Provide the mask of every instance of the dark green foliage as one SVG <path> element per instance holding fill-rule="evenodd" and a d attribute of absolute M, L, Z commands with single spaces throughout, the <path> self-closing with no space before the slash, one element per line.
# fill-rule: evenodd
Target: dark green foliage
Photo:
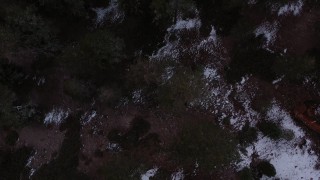
<path fill-rule="evenodd" d="M 306 75 L 310 74 L 316 70 L 316 59 L 312 57 L 304 56 L 306 57 L 295 57 L 289 58 L 291 57 L 286 57 L 278 58 L 272 68 L 272 69 L 278 76 L 285 75 L 284 79 L 287 79 L 292 82 L 295 82 L 303 80 L 303 79 Z"/>
<path fill-rule="evenodd" d="M 123 136 L 122 134 L 119 130 L 115 129 L 114 129 L 110 131 L 107 136 L 108 140 L 113 143 L 119 143 L 123 142 L 124 138 L 123 140 Z"/>
<path fill-rule="evenodd" d="M 166 20 L 168 24 L 169 23 L 173 21 L 172 20 L 176 19 L 178 15 L 178 13 L 180 13 L 188 15 L 188 12 L 190 12 L 193 10 L 194 6 L 194 2 L 191 0 L 172 0 L 174 1 L 168 0 L 152 0 L 150 7 L 155 13 L 155 20 L 159 21 L 163 21 Z"/>
<path fill-rule="evenodd" d="M 141 174 L 147 171 L 148 170 L 146 166 L 138 161 L 139 160 L 135 159 L 131 156 L 124 154 L 120 154 L 118 155 L 114 155 L 111 160 L 110 160 L 99 170 L 99 174 L 106 180 L 125 180 L 129 179 L 136 180 L 140 180 L 141 176 Z"/>
<path fill-rule="evenodd" d="M 6 23 L 14 33 L 15 36 L 10 43 L 16 42 L 18 47 L 29 48 L 36 48 L 38 52 L 43 53 L 47 53 L 56 51 L 57 47 L 55 31 L 53 27 L 51 27 L 48 20 L 44 20 L 41 16 L 36 13 L 36 8 L 32 6 L 24 7 L 24 8 L 17 6 L 12 6 L 11 8 L 7 8 L 7 13 L 8 15 L 6 19 Z M 18 41 L 14 40 L 17 39 Z"/>
<path fill-rule="evenodd" d="M 66 80 L 64 83 L 64 92 L 76 100 L 84 101 L 89 100 L 92 94 L 92 92 L 90 86 L 81 81 L 74 79 L 69 79 L 71 80 Z"/>
<path fill-rule="evenodd" d="M 233 27 L 236 25 L 241 16 L 240 12 L 244 3 L 242 0 L 232 0 L 228 1 L 220 0 L 197 0 L 199 1 L 195 1 L 197 5 L 198 9 L 200 13 L 200 17 L 202 22 L 202 25 L 201 29 L 203 33 L 207 35 L 211 30 L 211 26 L 214 25 L 216 30 L 219 35 L 228 35 Z"/>
<path fill-rule="evenodd" d="M 19 137 L 19 135 L 16 131 L 12 130 L 10 131 L 9 131 L 5 139 L 6 144 L 10 145 L 11 146 L 15 145 L 15 144 Z"/>
<path fill-rule="evenodd" d="M 138 147 L 156 147 L 158 146 L 160 142 L 158 134 L 154 133 L 146 134 L 149 132 L 150 128 L 151 127 L 149 122 L 140 117 L 136 117 L 131 121 L 130 125 L 130 129 L 126 130 L 128 131 L 124 133 L 116 129 L 111 130 L 108 134 L 107 138 L 108 138 L 110 142 L 117 143 L 123 148 L 126 149 L 130 149 Z"/>
<path fill-rule="evenodd" d="M 121 62 L 121 60 L 124 56 L 123 52 L 122 51 L 124 48 L 124 44 L 123 40 L 117 37 L 116 37 L 110 32 L 106 30 L 102 30 L 96 32 L 87 34 L 84 38 L 80 43 L 80 51 L 85 57 L 82 58 L 89 58 L 87 59 L 92 61 L 90 62 L 96 63 L 101 68 L 106 68 L 111 65 L 116 64 Z"/>
<path fill-rule="evenodd" d="M 257 170 L 259 173 L 260 174 L 265 175 L 269 177 L 272 177 L 276 175 L 276 171 L 274 167 L 270 162 L 266 161 L 264 161 L 260 162 L 257 166 Z"/>
<path fill-rule="evenodd" d="M 293 140 L 295 137 L 295 135 L 293 131 L 291 130 L 283 130 L 282 134 L 282 138 L 288 141 Z"/>
<path fill-rule="evenodd" d="M 7 26 L 3 25 L 0 25 L 0 56 L 2 59 L 3 53 L 13 50 L 16 46 L 16 45 L 19 40 L 18 35 L 14 32 Z"/>
<path fill-rule="evenodd" d="M 0 127 L 7 127 L 18 126 L 22 124 L 22 123 L 19 118 L 16 110 L 14 107 L 14 102 L 16 99 L 16 97 L 14 93 L 4 85 L 0 84 Z"/>
<path fill-rule="evenodd" d="M 271 98 L 266 95 L 269 92 L 264 92 L 260 95 L 258 95 L 253 99 L 252 104 L 252 108 L 258 112 L 262 114 L 265 114 L 270 107 L 271 105 Z"/>
<path fill-rule="evenodd" d="M 40 9 L 48 14 L 57 16 L 68 16 L 81 17 L 85 16 L 86 13 L 85 4 L 84 0 L 40 0 L 42 1 L 38 1 Z"/>
<path fill-rule="evenodd" d="M 123 41 L 119 38 L 115 37 L 112 33 L 106 30 L 99 30 L 95 32 L 89 33 L 82 38 L 79 43 L 75 45 L 71 45 L 66 49 L 61 57 L 61 59 L 68 69 L 76 76 L 80 79 L 88 80 L 92 80 L 98 84 L 106 83 L 106 80 L 113 82 L 120 79 L 121 75 L 122 67 L 120 67 L 120 63 L 125 56 L 123 52 L 124 45 Z"/>
<path fill-rule="evenodd" d="M 268 51 L 262 48 L 261 37 L 256 38 L 252 36 L 240 43 L 236 48 L 231 63 L 227 69 L 227 80 L 230 82 L 236 82 L 240 80 L 244 75 L 251 74 L 255 75 L 266 81 L 272 81 L 275 77 L 274 72 L 273 74 L 272 67 L 276 56 Z"/>
<path fill-rule="evenodd" d="M 131 122 L 130 124 L 131 126 L 129 133 L 131 133 L 135 134 L 139 137 L 141 137 L 147 133 L 149 131 L 150 127 L 150 123 L 145 120 L 141 117 L 135 117 Z"/>
<path fill-rule="evenodd" d="M 239 172 L 238 173 L 240 180 L 254 180 L 254 177 L 250 168 L 246 167 L 244 168 Z"/>
<path fill-rule="evenodd" d="M 28 159 L 32 152 L 32 149 L 25 147 L 21 148 L 11 152 L 9 151 L 4 151 L 0 150 L 0 175 L 2 180 L 10 180 L 23 179 L 27 179 L 28 177 L 27 173 L 23 173 L 26 169 L 26 164 Z"/>
<path fill-rule="evenodd" d="M 0 82 L 13 88 L 23 83 L 24 80 L 26 75 L 23 71 L 22 68 L 10 63 L 5 63 L 6 60 L 2 60 L 1 58 L 2 63 L 1 61 L 0 66 Z"/>
<path fill-rule="evenodd" d="M 277 140 L 281 138 L 282 136 L 282 130 L 279 126 L 279 125 L 271 121 L 263 121 L 258 124 L 258 128 L 264 135 L 269 137 L 274 140 Z"/>
<path fill-rule="evenodd" d="M 174 74 L 167 83 L 159 86 L 157 94 L 156 99 L 160 106 L 178 111 L 183 110 L 187 107 L 188 103 L 196 98 L 201 96 L 201 93 L 203 93 L 202 89 L 204 86 L 202 79 L 201 71 L 193 71 L 187 68 L 181 67 L 181 69 L 176 68 Z"/>
<path fill-rule="evenodd" d="M 239 140 L 240 144 L 245 145 L 247 145 L 254 142 L 257 138 L 257 132 L 256 128 L 252 127 L 250 127 L 250 123 L 247 121 L 245 125 L 239 133 Z"/>
<path fill-rule="evenodd" d="M 228 167 L 230 163 L 236 160 L 239 155 L 237 149 L 237 141 L 233 135 L 227 131 L 214 124 L 207 122 L 199 122 L 196 124 L 190 124 L 183 128 L 177 140 L 172 146 L 173 155 L 172 158 L 185 165 L 192 165 L 197 162 L 199 163 L 199 168 L 209 171 L 213 171 L 222 167 Z"/>
<path fill-rule="evenodd" d="M 127 148 L 134 147 L 136 147 L 139 143 L 140 138 L 148 132 L 150 128 L 150 126 L 149 122 L 146 121 L 140 117 L 137 117 L 132 120 L 130 129 L 129 130 L 124 136 L 124 139 L 123 146 Z"/>

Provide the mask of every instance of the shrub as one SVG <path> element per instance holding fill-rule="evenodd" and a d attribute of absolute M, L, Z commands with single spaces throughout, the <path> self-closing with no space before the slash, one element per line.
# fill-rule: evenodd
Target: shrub
<path fill-rule="evenodd" d="M 200 163 L 198 167 L 209 171 L 224 167 L 228 167 L 230 163 L 236 160 L 239 155 L 237 149 L 237 141 L 233 135 L 226 130 L 222 129 L 218 126 L 214 124 L 207 122 L 197 122 L 197 124 L 189 124 L 183 128 L 176 142 L 172 146 L 173 158 L 184 165 L 192 165 L 196 162 Z"/>
<path fill-rule="evenodd" d="M 262 79 L 267 81 L 271 81 L 275 78 L 275 74 L 273 73 L 272 68 L 276 55 L 269 52 L 261 47 L 261 38 L 262 37 L 258 38 L 251 36 L 244 40 L 236 47 L 234 51 L 234 55 L 231 62 L 227 68 L 227 80 L 230 82 L 235 82 L 240 81 L 243 76 L 248 74 L 252 74 L 257 76 Z"/>
<path fill-rule="evenodd" d="M 80 45 L 80 50 L 86 58 L 91 59 L 91 63 L 93 62 L 92 61 L 98 65 L 98 67 L 102 68 L 106 68 L 108 66 L 119 63 L 121 62 L 121 58 L 125 57 L 124 56 L 123 54 L 124 44 L 123 40 L 117 37 L 116 37 L 110 32 L 106 30 L 100 30 L 93 33 L 89 33 L 81 40 Z"/>
<path fill-rule="evenodd" d="M 107 80 L 110 82 L 120 82 L 116 80 L 121 79 L 123 72 L 122 66 L 120 66 L 121 60 L 125 57 L 123 52 L 124 44 L 122 39 L 116 37 L 110 32 L 106 30 L 100 30 L 98 31 L 89 33 L 82 38 L 79 43 L 70 45 L 71 46 L 67 47 L 61 57 L 62 63 L 69 69 L 71 73 L 79 78 L 93 81 L 97 84 L 103 84 Z"/>
<path fill-rule="evenodd" d="M 91 96 L 91 92 L 90 89 L 86 83 L 85 85 L 85 83 L 75 79 L 69 79 L 71 80 L 66 80 L 64 83 L 64 92 L 68 95 L 75 99 L 76 100 L 84 101 L 89 100 Z"/>
<path fill-rule="evenodd" d="M 18 37 L 16 33 L 12 31 L 9 27 L 2 25 L 0 25 L 0 59 L 2 55 L 2 54 L 6 53 L 8 50 L 9 52 L 13 50 L 17 44 L 19 38 Z"/>
<path fill-rule="evenodd" d="M 290 141 L 294 139 L 295 138 L 295 134 L 294 134 L 293 130 L 283 130 L 282 137 L 284 139 L 288 141 Z"/>
<path fill-rule="evenodd" d="M 263 121 L 258 124 L 258 128 L 264 135 L 269 137 L 274 140 L 277 140 L 281 138 L 282 136 L 282 130 L 279 126 L 279 125 L 273 122 L 269 121 Z"/>
<path fill-rule="evenodd" d="M 19 137 L 19 135 L 16 131 L 12 130 L 10 131 L 9 131 L 5 139 L 6 144 L 10 145 L 11 146 L 15 145 L 15 144 Z"/>
<path fill-rule="evenodd" d="M 102 179 L 113 180 L 125 180 L 129 179 L 136 180 L 140 180 L 141 177 L 140 177 L 142 173 L 146 172 L 147 170 L 146 166 L 141 163 L 135 159 L 128 155 L 122 154 L 118 154 L 120 155 L 113 155 L 115 156 L 111 157 L 111 160 L 106 163 L 103 167 L 98 170 L 99 174 L 104 178 Z"/>
<path fill-rule="evenodd" d="M 171 18 L 174 17 L 175 19 L 178 14 L 178 13 L 183 14 L 189 14 L 192 9 L 193 11 L 194 3 L 194 2 L 190 0 L 176 0 L 172 1 L 166 0 L 152 0 L 150 7 L 154 12 L 155 14 L 155 20 L 160 20 L 164 21 L 165 19 L 168 23 L 168 20 L 173 20 L 169 18 Z"/>
<path fill-rule="evenodd" d="M 24 8 L 18 6 L 14 6 L 13 8 L 8 10 L 8 15 L 6 19 L 8 26 L 18 35 L 20 44 L 18 45 L 23 47 L 32 48 L 37 48 L 43 51 L 47 51 L 49 52 L 55 49 L 57 45 L 55 39 L 55 34 L 52 27 L 49 25 L 48 20 L 45 20 L 40 16 L 36 14 L 36 8 L 31 6 Z"/>
<path fill-rule="evenodd" d="M 254 177 L 250 168 L 246 167 L 244 168 L 239 172 L 238 173 L 240 180 L 254 180 Z"/>
<path fill-rule="evenodd" d="M 66 16 L 83 17 L 86 13 L 85 9 L 85 5 L 84 0 L 41 0 L 40 2 L 39 0 L 39 5 L 42 10 L 43 11 L 51 15 L 60 16 Z"/>
<path fill-rule="evenodd" d="M 267 175 L 265 176 L 272 177 L 276 175 L 276 171 L 274 167 L 270 162 L 266 161 L 264 161 L 260 162 L 257 166 L 257 170 L 259 173 L 260 174 Z"/>
<path fill-rule="evenodd" d="M 265 114 L 269 109 L 271 105 L 271 98 L 266 95 L 269 92 L 264 92 L 260 95 L 257 95 L 253 100 L 252 104 L 252 108 L 258 112 L 262 114 Z"/>
<path fill-rule="evenodd" d="M 160 106 L 167 108 L 171 108 L 171 109 L 179 111 L 185 109 L 191 101 L 201 96 L 203 92 L 204 83 L 202 80 L 202 76 L 201 71 L 192 71 L 191 69 L 180 67 L 181 68 L 176 68 L 176 70 L 171 78 L 167 82 L 162 84 L 158 86 L 157 92 L 156 99 Z"/>
<path fill-rule="evenodd" d="M 18 126 L 22 124 L 13 106 L 13 104 L 16 99 L 16 97 L 14 93 L 5 86 L 1 84 L 0 85 L 0 127 L 7 127 Z"/>
<path fill-rule="evenodd" d="M 254 127 L 250 127 L 250 123 L 247 121 L 245 125 L 239 133 L 239 140 L 240 144 L 244 145 L 244 146 L 249 144 L 253 142 L 257 139 L 257 131 Z"/>
<path fill-rule="evenodd" d="M 211 29 L 211 25 L 214 24 L 218 34 L 227 35 L 229 34 L 232 28 L 236 25 L 238 21 L 241 16 L 240 13 L 242 8 L 243 2 L 244 1 L 238 0 L 232 0 L 228 1 L 218 0 L 213 0 L 209 1 L 205 0 L 200 0 L 195 2 L 197 2 L 197 7 L 199 10 L 200 16 L 202 23 L 203 24 L 201 28 L 207 34 L 209 33 Z"/>
<path fill-rule="evenodd" d="M 304 77 L 309 74 L 315 71 L 316 69 L 316 59 L 312 57 L 304 56 L 306 57 L 290 57 L 278 58 L 275 62 L 272 68 L 273 71 L 279 76 L 285 75 L 285 77 L 284 78 L 292 82 L 297 82 L 303 80 Z"/>

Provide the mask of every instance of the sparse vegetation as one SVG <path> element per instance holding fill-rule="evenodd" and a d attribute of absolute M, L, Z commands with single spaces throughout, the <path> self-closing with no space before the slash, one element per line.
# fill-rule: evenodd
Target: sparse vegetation
<path fill-rule="evenodd" d="M 7 144 L 11 146 L 15 145 L 15 144 L 19 137 L 19 135 L 16 131 L 12 130 L 8 132 L 6 137 L 5 140 L 6 144 Z"/>
<path fill-rule="evenodd" d="M 272 68 L 278 76 L 280 76 L 284 75 L 284 77 L 290 81 L 295 82 L 301 82 L 305 76 L 306 76 L 310 74 L 316 70 L 316 59 L 312 57 L 296 57 L 292 58 L 288 57 L 280 58 L 275 61 L 275 63 Z"/>
<path fill-rule="evenodd" d="M 254 177 L 251 169 L 247 167 L 243 168 L 239 173 L 238 172 L 240 180 L 254 180 Z"/>
<path fill-rule="evenodd" d="M 208 122 L 199 122 L 193 125 L 189 124 L 184 127 L 181 132 L 177 140 L 172 146 L 172 152 L 173 150 L 172 158 L 185 165 L 191 165 L 197 162 L 199 163 L 199 168 L 209 171 L 213 171 L 222 167 L 226 167 L 230 165 L 230 163 L 237 160 L 239 155 L 237 149 L 237 141 L 234 136 L 226 130 L 222 129 L 216 125 Z"/>
<path fill-rule="evenodd" d="M 264 175 L 265 175 L 269 177 L 272 177 L 276 175 L 276 171 L 274 167 L 270 162 L 266 161 L 263 161 L 259 163 L 256 168 L 257 168 L 258 173 L 262 175 L 259 176 Z"/>
<path fill-rule="evenodd" d="M 52 154 L 52 159 L 38 155 L 35 164 L 42 164 L 30 179 L 62 179 L 141 179 L 141 174 L 154 167 L 159 167 L 158 172 L 152 179 L 172 179 L 171 175 L 179 169 L 183 170 L 185 178 L 207 179 L 217 174 L 222 175 L 221 179 L 258 179 L 263 175 L 274 178 L 276 170 L 269 161 L 257 159 L 246 149 L 259 143 L 261 135 L 272 139 L 271 143 L 295 143 L 297 132 L 283 127 L 282 122 L 266 118 L 273 101 L 279 102 L 290 115 L 292 107 L 308 98 L 319 99 L 320 75 L 320 24 L 318 20 L 319 0 L 297 1 L 303 10 L 298 14 L 277 16 L 279 8 L 292 0 L 245 1 L 240 0 L 72 0 L 0 0 L 0 175 L 0 179 L 27 179 L 31 167 L 26 167 L 26 160 L 30 157 L 32 150 L 27 148 L 18 149 L 24 144 L 37 148 L 37 152 L 47 151 L 42 148 L 43 144 L 53 148 L 60 147 L 59 151 Z M 27 131 L 34 128 L 65 135 L 62 145 L 54 138 L 43 138 L 38 142 L 33 142 L 33 136 L 24 137 Z M 240 157 L 240 151 L 252 161 L 249 167 L 236 172 L 234 164 Z M 42 125 L 43 120 L 63 116 L 59 112 L 68 112 L 69 117 L 61 124 Z M 209 67 L 219 80 L 204 77 Z M 262 28 L 265 23 L 276 24 L 278 29 Z M 237 119 L 242 126 L 243 120 L 250 120 L 239 130 Z M 299 9 L 289 4 L 285 7 L 290 11 Z M 259 36 L 255 34 L 257 27 L 263 31 Z M 248 81 L 241 81 L 244 76 L 249 77 Z M 300 29 L 307 32 L 296 35 Z M 308 145 L 306 140 L 298 146 Z M 268 38 L 275 38 L 267 45 Z M 306 50 L 296 52 L 301 47 Z M 239 84 L 243 85 L 239 94 Z M 186 117 L 190 113 L 196 117 Z M 296 41 L 304 44 L 295 45 Z M 273 81 L 281 77 L 281 81 Z"/>
<path fill-rule="evenodd" d="M 110 180 L 125 180 L 129 179 L 136 180 L 140 180 L 141 177 L 140 177 L 142 173 L 146 172 L 148 170 L 146 166 L 138 161 L 138 160 L 125 154 L 117 154 L 119 155 L 114 155 L 111 160 L 104 165 L 98 172 L 102 175 L 103 179 Z"/>
<path fill-rule="evenodd" d="M 248 120 L 242 129 L 239 133 L 239 140 L 240 144 L 244 145 L 244 146 L 254 142 L 254 141 L 258 139 L 257 138 L 258 134 L 256 128 L 252 127 L 250 127 L 250 122 L 249 124 Z"/>
<path fill-rule="evenodd" d="M 282 131 L 278 124 L 275 123 L 271 121 L 263 121 L 258 124 L 258 128 L 264 135 L 269 137 L 274 140 L 277 140 L 281 138 L 282 136 Z"/>

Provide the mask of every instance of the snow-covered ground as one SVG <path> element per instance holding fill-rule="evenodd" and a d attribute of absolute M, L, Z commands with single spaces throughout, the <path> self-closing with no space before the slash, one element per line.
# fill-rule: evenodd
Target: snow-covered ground
<path fill-rule="evenodd" d="M 67 118 L 68 118 L 69 114 L 69 111 L 67 110 L 65 110 L 61 108 L 53 108 L 52 111 L 51 111 L 45 115 L 44 122 L 45 126 L 46 125 L 52 124 L 59 125 Z"/>
<path fill-rule="evenodd" d="M 97 26 L 98 25 L 102 24 L 106 21 L 109 21 L 113 23 L 120 22 L 123 20 L 124 16 L 125 16 L 123 11 L 121 9 L 120 11 L 119 5 L 117 0 L 110 0 L 109 4 L 110 5 L 104 8 L 95 8 L 91 9 L 96 13 L 96 18 L 95 22 Z"/>
<path fill-rule="evenodd" d="M 146 173 L 141 175 L 141 180 L 149 180 L 150 177 L 152 177 L 157 173 L 158 169 L 157 167 L 152 169 L 151 169 L 146 172 Z"/>
<path fill-rule="evenodd" d="M 299 15 L 302 10 L 303 6 L 304 5 L 303 0 L 297 0 L 294 2 L 290 2 L 280 7 L 278 11 L 278 16 L 293 14 L 295 16 Z"/>
<path fill-rule="evenodd" d="M 223 46 L 213 27 L 208 39 L 195 39 L 193 45 L 187 49 L 184 46 L 182 36 L 180 36 L 181 31 L 198 31 L 201 25 L 200 19 L 188 19 L 179 21 L 168 29 L 168 35 L 175 33 L 178 38 L 174 41 L 170 41 L 166 38 L 166 45 L 159 49 L 150 59 L 155 60 L 170 59 L 174 61 L 179 61 L 180 54 L 187 53 L 198 53 L 197 58 L 201 56 L 201 50 L 206 50 L 203 52 L 210 52 L 208 57 L 211 61 L 203 70 L 203 80 L 206 85 L 203 89 L 203 96 L 191 102 L 191 106 L 202 108 L 214 114 L 220 121 L 228 117 L 235 131 L 241 130 L 246 121 L 250 121 L 250 125 L 254 127 L 259 120 L 264 117 L 277 123 L 285 132 L 290 132 L 294 135 L 292 139 L 287 139 L 273 140 L 263 135 L 259 131 L 258 140 L 246 148 L 247 153 L 241 153 L 241 161 L 236 164 L 239 170 L 250 165 L 253 154 L 258 154 L 260 159 L 268 160 L 275 168 L 277 173 L 275 178 L 286 179 L 317 179 L 320 175 L 320 171 L 314 168 L 317 164 L 318 156 L 312 149 L 312 141 L 306 137 L 305 132 L 294 123 L 293 119 L 288 111 L 282 108 L 280 103 L 275 98 L 268 109 L 266 115 L 262 115 L 253 109 L 251 106 L 252 101 L 259 89 L 250 75 L 243 77 L 241 81 L 233 85 L 227 83 L 222 72 L 222 68 L 221 64 L 225 64 L 225 57 L 221 55 L 221 50 Z M 257 27 L 254 33 L 256 36 L 263 35 L 265 42 L 262 47 L 267 48 L 276 41 L 279 23 L 275 21 L 273 22 L 266 22 Z M 279 8 L 278 16 L 289 14 L 298 15 L 302 9 L 303 1 L 299 0 L 280 7 Z M 183 179 L 183 170 L 172 176 L 172 179 Z M 271 83 L 275 86 L 283 80 L 283 75 Z M 169 79 L 175 71 L 166 71 L 163 77 L 170 77 L 165 80 Z M 303 146 L 299 146 L 303 141 L 307 142 Z M 248 4 L 254 4 L 256 1 L 249 1 Z M 233 104 L 236 100 L 237 107 Z M 269 179 L 264 176 L 263 179 Z"/>
<path fill-rule="evenodd" d="M 262 24 L 255 29 L 254 33 L 256 37 L 260 35 L 264 35 L 262 36 L 266 39 L 265 41 L 265 45 L 264 43 L 263 47 L 266 48 L 273 44 L 276 40 L 279 24 L 276 20 L 275 22 L 271 23 L 270 22 L 266 22 Z"/>
<path fill-rule="evenodd" d="M 90 122 L 91 122 L 91 120 L 97 116 L 97 112 L 93 110 L 94 111 L 88 112 L 87 112 L 83 115 L 81 116 L 80 120 L 82 125 L 84 125 Z"/>
<path fill-rule="evenodd" d="M 320 175 L 320 171 L 314 168 L 317 164 L 318 157 L 311 147 L 311 141 L 307 139 L 304 132 L 300 127 L 296 126 L 293 120 L 287 111 L 281 108 L 281 105 L 274 101 L 268 111 L 267 114 L 268 119 L 279 123 L 284 130 L 291 131 L 294 135 L 293 139 L 289 140 L 287 139 L 273 140 L 261 134 L 259 134 L 258 140 L 251 145 L 246 148 L 246 153 L 241 155 L 242 159 L 238 165 L 239 169 L 249 166 L 251 162 L 251 156 L 256 153 L 262 159 L 269 160 L 271 164 L 275 167 L 277 173 L 275 177 L 282 179 L 317 179 Z M 298 146 L 305 140 L 305 144 L 301 147 Z M 268 179 L 265 176 L 264 179 Z"/>

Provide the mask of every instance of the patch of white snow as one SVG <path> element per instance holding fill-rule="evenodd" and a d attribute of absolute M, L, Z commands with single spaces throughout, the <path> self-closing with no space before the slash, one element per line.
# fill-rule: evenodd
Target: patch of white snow
<path fill-rule="evenodd" d="M 279 23 L 275 21 L 276 22 L 270 23 L 271 22 L 266 22 L 262 24 L 258 27 L 256 28 L 254 32 L 256 37 L 260 35 L 263 35 L 266 40 L 265 45 L 264 43 L 264 48 L 266 48 L 270 45 L 271 45 L 275 42 L 277 35 Z"/>
<path fill-rule="evenodd" d="M 112 22 L 113 23 L 117 22 L 121 22 L 123 20 L 124 16 L 124 12 L 123 12 L 119 9 L 119 5 L 117 0 L 110 0 L 109 5 L 108 7 L 104 8 L 95 8 L 91 9 L 96 13 L 96 25 L 103 24 L 103 22 L 108 20 Z"/>
<path fill-rule="evenodd" d="M 171 175 L 171 180 L 183 180 L 184 178 L 183 169 L 180 169 L 180 170 L 176 172 Z"/>
<path fill-rule="evenodd" d="M 195 18 L 191 19 L 187 19 L 183 20 L 184 19 L 178 19 L 175 24 L 168 28 L 167 31 L 180 30 L 184 29 L 188 30 L 195 29 L 199 29 L 201 26 L 201 22 L 199 18 Z"/>
<path fill-rule="evenodd" d="M 83 125 L 84 125 L 88 123 L 94 118 L 96 117 L 97 113 L 96 111 L 92 111 L 91 113 L 87 112 L 83 115 L 82 115 L 80 119 Z"/>
<path fill-rule="evenodd" d="M 272 80 L 272 84 L 276 84 L 282 81 L 285 76 L 284 75 L 279 78 L 273 81 Z"/>
<path fill-rule="evenodd" d="M 152 169 L 151 169 L 146 172 L 146 173 L 141 175 L 141 180 L 149 180 L 150 177 L 152 177 L 157 173 L 158 169 L 157 167 Z"/>
<path fill-rule="evenodd" d="M 302 9 L 304 4 L 302 0 L 298 0 L 295 2 L 291 2 L 285 5 L 280 7 L 278 11 L 278 16 L 287 15 L 292 13 L 292 14 L 296 16 L 299 15 Z"/>
<path fill-rule="evenodd" d="M 304 131 L 299 127 L 295 125 L 293 120 L 290 116 L 288 112 L 281 108 L 274 100 L 272 104 L 267 113 L 267 117 L 271 120 L 276 121 L 280 124 L 282 128 L 290 130 L 294 133 L 295 137 L 290 141 L 282 139 L 276 141 L 269 138 L 259 133 L 258 141 L 246 148 L 247 153 L 241 154 L 242 160 L 238 165 L 241 168 L 245 167 L 250 165 L 251 161 L 251 157 L 254 153 L 258 155 L 260 159 L 269 160 L 271 164 L 275 167 L 277 173 L 275 178 L 286 179 L 307 179 L 316 178 L 320 177 L 320 171 L 315 169 L 316 164 L 317 166 L 318 157 L 311 147 L 311 142 L 309 139 L 305 139 L 306 141 L 305 145 L 299 147 L 298 145 L 305 136 Z"/>
<path fill-rule="evenodd" d="M 51 111 L 45 115 L 44 124 L 47 125 L 52 124 L 59 125 L 69 116 L 69 112 L 68 110 L 66 111 L 61 108 L 53 108 L 52 111 Z"/>

